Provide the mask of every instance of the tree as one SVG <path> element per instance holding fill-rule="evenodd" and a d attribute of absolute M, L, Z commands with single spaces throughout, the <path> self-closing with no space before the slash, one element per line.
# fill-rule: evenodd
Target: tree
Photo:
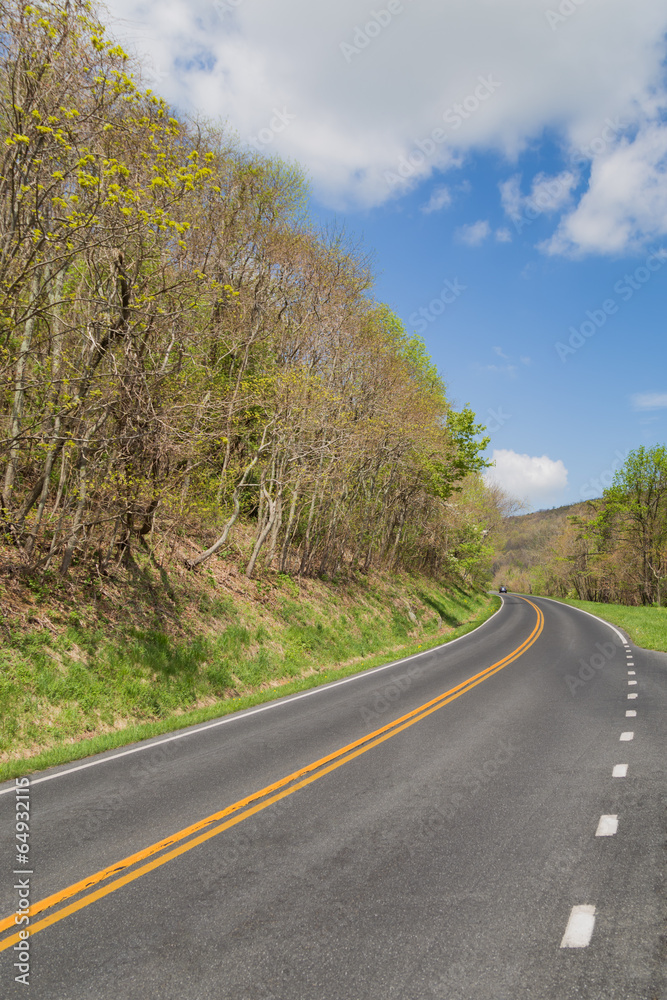
<path fill-rule="evenodd" d="M 658 445 L 648 449 L 643 446 L 629 454 L 622 468 L 616 472 L 611 486 L 604 491 L 601 510 L 596 526 L 599 534 L 627 544 L 630 556 L 638 571 L 640 597 L 643 604 L 661 603 L 661 582 L 667 575 L 667 448 Z"/>
<path fill-rule="evenodd" d="M 131 564 L 137 546 L 166 553 L 182 533 L 205 538 L 198 553 L 182 554 L 191 569 L 225 550 L 240 522 L 248 535 L 247 576 L 267 566 L 311 575 L 382 565 L 473 574 L 485 559 L 482 469 L 487 441 L 468 406 L 457 413 L 421 338 L 409 336 L 399 318 L 372 298 L 373 279 L 366 254 L 340 231 L 318 232 L 307 214 L 307 183 L 299 167 L 246 152 L 223 128 L 173 118 L 165 102 L 138 84 L 140 70 L 110 38 L 93 5 L 83 0 L 0 0 L 0 117 L 4 139 L 0 159 L 0 530 L 28 572 L 57 568 L 62 575 L 93 562 L 102 574 Z"/>

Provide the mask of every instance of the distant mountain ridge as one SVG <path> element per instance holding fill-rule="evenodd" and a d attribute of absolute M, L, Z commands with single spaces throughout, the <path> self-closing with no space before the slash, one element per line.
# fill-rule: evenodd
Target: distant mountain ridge
<path fill-rule="evenodd" d="M 492 568 L 494 588 L 504 583 L 511 590 L 527 592 L 537 592 L 544 589 L 544 570 L 547 564 L 552 562 L 557 553 L 559 540 L 565 535 L 569 517 L 582 515 L 591 510 L 590 501 L 583 501 L 555 508 L 505 518 L 495 538 L 496 549 Z"/>

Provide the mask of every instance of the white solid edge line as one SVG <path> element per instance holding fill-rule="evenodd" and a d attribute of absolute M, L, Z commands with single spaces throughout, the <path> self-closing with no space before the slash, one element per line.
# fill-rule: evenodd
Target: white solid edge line
<path fill-rule="evenodd" d="M 401 659 L 353 675 L 340 680 L 317 686 L 299 694 L 280 698 L 252 709 L 233 712 L 213 722 L 199 725 L 194 728 L 186 728 L 174 735 L 153 741 L 147 740 L 132 748 L 113 754 L 97 757 L 91 761 L 38 778 L 30 781 L 30 787 L 95 766 L 181 739 L 266 711 L 277 708 L 333 688 L 364 678 L 419 657 L 450 647 L 474 634 L 488 623 L 503 610 L 504 602 L 502 595 L 501 607 L 491 616 L 470 632 L 450 641 Z M 0 796 L 14 791 L 16 787 L 14 782 L 4 788 L 0 788 Z"/>
<path fill-rule="evenodd" d="M 595 905 L 584 904 L 572 907 L 566 930 L 560 945 L 561 948 L 579 948 L 588 946 L 592 937 L 595 921 Z"/>
<path fill-rule="evenodd" d="M 617 833 L 618 827 L 618 815 L 601 815 L 595 834 L 596 837 L 613 836 Z"/>
<path fill-rule="evenodd" d="M 531 597 L 535 597 L 537 599 L 559 604 L 562 607 L 570 608 L 572 610 L 585 614 L 608 627 L 618 635 L 625 647 L 629 645 L 628 641 L 618 628 L 598 616 L 584 610 L 557 600 L 537 595 L 528 595 Z M 518 595 L 522 596 L 526 595 Z"/>
<path fill-rule="evenodd" d="M 620 741 L 632 741 L 634 738 L 634 732 L 623 732 L 620 737 Z"/>
<path fill-rule="evenodd" d="M 626 777 L 628 769 L 628 764 L 618 764 L 613 767 L 612 773 L 612 777 Z"/>

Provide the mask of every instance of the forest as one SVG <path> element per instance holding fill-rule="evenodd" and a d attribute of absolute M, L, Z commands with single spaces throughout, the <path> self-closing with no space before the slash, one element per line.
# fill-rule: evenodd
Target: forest
<path fill-rule="evenodd" d="M 664 606 L 667 595 L 667 448 L 661 444 L 648 448 L 643 446 L 630 452 L 601 497 L 567 507 L 509 518 L 503 523 L 494 560 L 494 573 L 498 583 L 506 582 L 513 590 L 605 603 Z"/>
<path fill-rule="evenodd" d="M 130 564 L 139 546 L 159 565 L 178 559 L 192 569 L 216 555 L 225 557 L 240 525 L 251 532 L 242 570 L 250 577 L 267 567 L 288 574 L 331 576 L 375 567 L 442 574 L 476 584 L 491 575 L 490 533 L 508 507 L 507 497 L 483 483 L 487 439 L 469 406 L 455 408 L 424 346 L 374 294 L 370 256 L 341 231 L 320 231 L 309 214 L 307 184 L 300 167 L 247 150 L 223 125 L 182 117 L 141 83 L 141 70 L 114 41 L 94 7 L 79 0 L 31 3 L 0 0 L 0 116 L 2 127 L 0 178 L 0 523 L 5 561 L 11 572 L 63 578 L 82 569 L 104 575 Z"/>

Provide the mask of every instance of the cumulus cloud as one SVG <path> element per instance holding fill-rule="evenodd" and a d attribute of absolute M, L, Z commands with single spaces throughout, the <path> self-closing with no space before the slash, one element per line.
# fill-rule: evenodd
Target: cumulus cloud
<path fill-rule="evenodd" d="M 590 253 L 615 254 L 629 250 L 638 250 L 650 240 L 667 235 L 667 124 L 650 123 L 643 126 L 633 140 L 624 139 L 616 146 L 596 159 L 592 164 L 588 188 L 575 208 L 562 219 L 553 237 L 545 244 L 544 249 L 551 254 L 577 254 Z"/>
<path fill-rule="evenodd" d="M 628 137 L 658 116 L 664 93 L 662 76 L 667 12 L 664 0 L 641 0 L 628 16 L 627 0 L 577 6 L 567 24 L 552 31 L 541 5 L 531 0 L 402 0 L 389 18 L 386 2 L 362 11 L 357 0 L 318 5 L 310 0 L 282 0 L 281 4 L 246 0 L 109 0 L 110 14 L 121 19 L 115 32 L 151 59 L 160 90 L 177 108 L 227 120 L 244 142 L 266 128 L 277 112 L 294 116 L 266 145 L 267 151 L 298 160 L 308 171 L 319 199 L 337 208 L 380 205 L 440 170 L 446 170 L 474 151 L 495 150 L 511 160 L 549 131 L 561 139 L 565 150 L 591 150 L 594 172 L 589 191 L 559 232 L 550 252 L 600 248 L 608 237 L 615 247 L 647 225 L 652 233 L 661 225 L 649 213 L 657 202 L 659 219 L 664 221 L 663 200 L 655 188 L 664 176 L 660 158 L 662 130 L 653 124 L 635 140 Z M 614 134 L 602 156 L 613 176 L 600 176 L 595 141 L 614 115 L 628 123 L 627 150 L 616 150 L 619 140 Z M 639 159 L 652 142 L 656 144 L 652 167 L 641 177 L 632 173 L 634 143 Z M 635 218 L 621 187 L 623 176 L 643 198 L 643 208 Z M 606 226 L 602 215 L 610 207 L 613 215 Z"/>
<path fill-rule="evenodd" d="M 512 236 L 510 230 L 505 227 L 500 227 L 502 228 L 497 229 L 495 234 L 496 242 L 507 243 L 512 241 Z"/>
<path fill-rule="evenodd" d="M 667 393 L 648 392 L 635 394 L 631 397 L 633 408 L 637 410 L 651 410 L 665 408 L 667 407 Z"/>
<path fill-rule="evenodd" d="M 477 222 L 460 227 L 456 233 L 458 239 L 467 245 L 472 247 L 479 246 L 489 236 L 491 229 L 488 220 L 478 220 Z"/>
<path fill-rule="evenodd" d="M 491 484 L 497 484 L 512 496 L 527 500 L 532 506 L 556 500 L 568 484 L 567 471 L 562 460 L 552 460 L 547 455 L 531 456 L 506 449 L 493 450 L 492 459 L 494 465 L 485 474 L 486 481 Z"/>

